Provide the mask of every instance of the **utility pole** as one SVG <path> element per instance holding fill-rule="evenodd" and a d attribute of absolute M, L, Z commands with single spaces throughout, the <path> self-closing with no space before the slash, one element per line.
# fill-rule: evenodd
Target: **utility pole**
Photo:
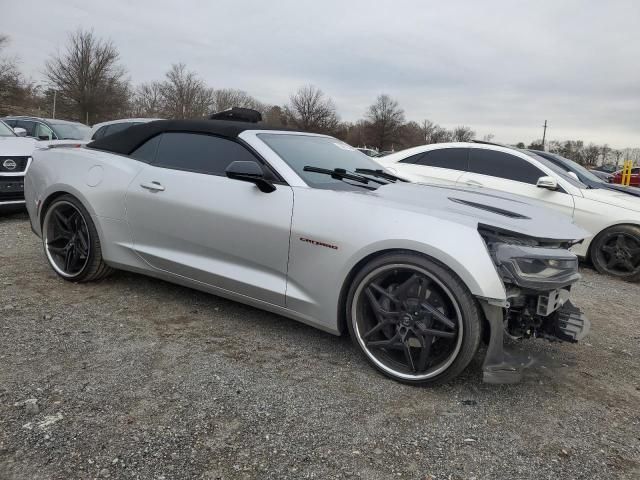
<path fill-rule="evenodd" d="M 543 127 L 543 131 L 542 146 L 543 150 L 547 151 L 546 150 L 545 144 L 547 125 L 547 120 L 545 120 Z"/>
<path fill-rule="evenodd" d="M 56 109 L 56 102 L 57 90 L 54 90 L 53 104 L 52 117 L 54 119 L 55 119 Z"/>

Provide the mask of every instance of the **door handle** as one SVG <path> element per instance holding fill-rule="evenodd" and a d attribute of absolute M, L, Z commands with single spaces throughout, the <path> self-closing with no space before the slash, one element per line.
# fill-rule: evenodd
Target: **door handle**
<path fill-rule="evenodd" d="M 153 181 L 149 183 L 141 183 L 140 186 L 145 189 L 149 190 L 153 192 L 164 191 L 165 187 L 160 184 L 160 183 L 156 181 Z"/>
<path fill-rule="evenodd" d="M 474 180 L 468 180 L 464 182 L 466 185 L 473 186 L 482 187 L 483 185 L 482 183 Z"/>

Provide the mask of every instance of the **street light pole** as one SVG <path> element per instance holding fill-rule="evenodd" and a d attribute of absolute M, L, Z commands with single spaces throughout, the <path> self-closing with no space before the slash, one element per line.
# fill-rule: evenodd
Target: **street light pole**
<path fill-rule="evenodd" d="M 52 114 L 52 118 L 55 119 L 56 109 L 56 102 L 57 90 L 54 90 L 53 105 Z"/>
<path fill-rule="evenodd" d="M 542 144 L 543 150 L 545 150 L 546 152 L 545 144 L 547 125 L 547 120 L 545 120 L 543 127 L 543 133 Z"/>

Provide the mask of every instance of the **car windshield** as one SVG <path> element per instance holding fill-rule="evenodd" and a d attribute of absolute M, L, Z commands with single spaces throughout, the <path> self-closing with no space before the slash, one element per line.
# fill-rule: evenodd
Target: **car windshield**
<path fill-rule="evenodd" d="M 81 124 L 61 123 L 53 123 L 52 121 L 51 125 L 55 131 L 57 136 L 61 139 L 80 140 L 84 139 L 91 130 L 90 128 L 86 126 Z"/>
<path fill-rule="evenodd" d="M 581 165 L 576 162 L 556 154 L 553 154 L 553 157 L 562 164 L 562 168 L 566 169 L 568 171 L 572 171 L 580 176 L 583 176 L 590 181 L 602 183 L 606 183 L 602 179 L 585 168 Z"/>
<path fill-rule="evenodd" d="M 588 187 L 578 180 L 568 174 L 567 170 L 562 168 L 545 158 L 530 151 L 521 149 L 520 151 L 524 153 L 533 158 L 544 165 L 550 169 L 560 177 L 572 185 L 579 188 L 583 189 Z"/>
<path fill-rule="evenodd" d="M 345 143 L 337 139 L 329 137 L 291 134 L 258 134 L 259 138 L 263 141 L 276 153 L 310 186 L 316 188 L 343 190 L 361 190 L 363 184 L 352 183 L 348 180 L 341 180 L 321 173 L 305 171 L 303 167 L 307 166 L 330 170 L 337 169 L 343 169 L 349 172 L 354 172 L 358 169 L 382 170 L 381 165 L 372 160 L 366 155 Z M 369 182 L 368 187 L 377 188 L 380 184 L 374 182 Z"/>
<path fill-rule="evenodd" d="M 11 127 L 10 127 L 6 124 L 4 122 L 0 121 L 0 137 L 15 137 L 16 135 Z"/>

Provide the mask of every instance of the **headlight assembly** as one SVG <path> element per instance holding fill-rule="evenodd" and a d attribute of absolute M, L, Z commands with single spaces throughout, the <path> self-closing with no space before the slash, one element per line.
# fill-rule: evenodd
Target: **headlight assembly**
<path fill-rule="evenodd" d="M 539 290 L 554 289 L 572 284 L 580 278 L 578 271 L 578 260 L 575 254 L 563 249 L 527 246 L 502 243 L 493 243 L 491 247 L 495 263 L 503 277 L 521 287 Z"/>

